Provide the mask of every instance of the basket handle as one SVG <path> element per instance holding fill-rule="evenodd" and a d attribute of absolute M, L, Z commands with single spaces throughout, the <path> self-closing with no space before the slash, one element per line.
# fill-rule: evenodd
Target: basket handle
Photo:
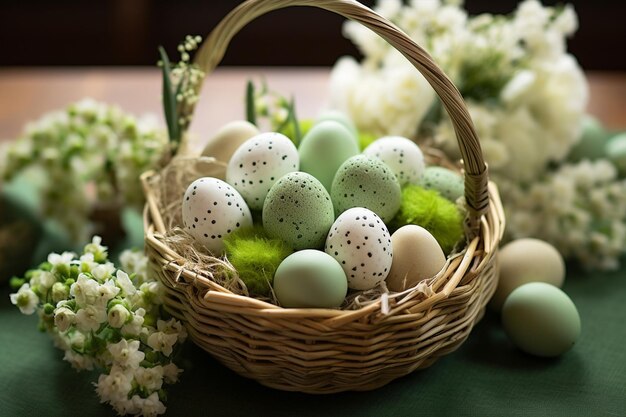
<path fill-rule="evenodd" d="M 440 98 L 452 121 L 463 160 L 465 175 L 465 195 L 468 212 L 466 223 L 471 238 L 477 235 L 481 216 L 487 212 L 489 205 L 488 182 L 488 174 L 481 147 L 470 116 L 460 92 L 452 82 L 434 62 L 430 55 L 399 28 L 367 7 L 354 0 L 247 0 L 230 12 L 211 33 L 196 54 L 195 63 L 208 75 L 221 61 L 232 38 L 251 21 L 268 12 L 291 6 L 311 6 L 325 9 L 362 24 L 375 32 L 405 56 L 426 79 L 434 89 Z M 202 88 L 200 83 L 197 88 Z"/>

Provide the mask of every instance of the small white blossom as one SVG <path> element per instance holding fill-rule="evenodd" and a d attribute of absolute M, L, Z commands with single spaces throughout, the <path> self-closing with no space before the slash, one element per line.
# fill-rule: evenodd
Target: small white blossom
<path fill-rule="evenodd" d="M 133 340 L 129 342 L 125 339 L 122 339 L 121 341 L 115 344 L 110 344 L 107 348 L 116 363 L 125 368 L 129 368 L 133 369 L 138 367 L 140 363 L 144 360 L 145 354 L 139 350 L 140 344 L 139 340 Z"/>
<path fill-rule="evenodd" d="M 78 370 L 93 370 L 94 366 L 94 362 L 91 356 L 81 354 L 76 352 L 72 350 L 66 350 L 65 354 L 63 359 L 71 364 L 72 367 Z"/>
<path fill-rule="evenodd" d="M 128 274 L 121 270 L 118 270 L 116 274 L 116 281 L 115 279 L 116 284 L 123 292 L 126 296 L 135 294 L 137 290 L 135 286 L 128 276 Z"/>
<path fill-rule="evenodd" d="M 106 402 L 117 403 L 128 399 L 128 395 L 132 388 L 132 382 L 133 376 L 132 371 L 124 369 L 118 366 L 114 365 L 108 374 L 101 374 L 96 385 L 96 391 L 100 397 L 101 402 Z"/>
<path fill-rule="evenodd" d="M 10 295 L 10 300 L 12 304 L 17 306 L 23 314 L 30 315 L 34 313 L 39 302 L 39 298 L 30 287 L 29 283 L 25 283 L 19 288 L 18 292 Z"/>
<path fill-rule="evenodd" d="M 140 335 L 144 321 L 144 316 L 146 312 L 144 308 L 138 308 L 134 313 L 131 320 L 126 324 L 122 327 L 121 332 L 124 337 L 136 337 Z"/>
<path fill-rule="evenodd" d="M 66 307 L 55 308 L 54 317 L 54 322 L 60 332 L 64 332 L 68 330 L 70 326 L 75 323 L 76 316 L 75 312 L 70 309 Z"/>
<path fill-rule="evenodd" d="M 100 327 L 107 319 L 107 315 L 106 308 L 92 304 L 81 307 L 76 313 L 75 320 L 77 329 L 83 332 L 97 331 Z"/>
<path fill-rule="evenodd" d="M 68 286 L 63 283 L 59 282 L 57 282 L 53 284 L 52 289 L 52 296 L 53 302 L 57 303 L 68 298 L 69 294 L 69 290 Z"/>
<path fill-rule="evenodd" d="M 76 256 L 76 254 L 72 252 L 63 252 L 62 254 L 52 253 L 48 255 L 47 261 L 54 266 L 63 265 L 69 266 L 71 262 Z"/>
<path fill-rule="evenodd" d="M 156 352 L 162 352 L 164 355 L 169 357 L 172 353 L 174 344 L 177 342 L 178 336 L 175 334 L 167 334 L 163 332 L 157 331 L 150 334 L 147 340 L 147 344 Z"/>
<path fill-rule="evenodd" d="M 110 278 L 115 270 L 115 266 L 111 263 L 105 263 L 103 264 L 98 264 L 92 268 L 91 273 L 96 280 L 100 281 L 104 281 Z"/>
<path fill-rule="evenodd" d="M 116 286 L 114 279 L 109 279 L 103 284 L 98 286 L 98 293 L 99 297 L 96 303 L 98 306 L 106 308 L 109 301 L 116 297 L 119 292 L 120 292 L 120 288 Z"/>
<path fill-rule="evenodd" d="M 126 307 L 121 304 L 117 304 L 108 310 L 108 321 L 110 326 L 114 328 L 121 328 L 125 324 L 126 324 L 131 317 L 131 314 Z"/>
<path fill-rule="evenodd" d="M 78 277 L 76 282 L 71 285 L 70 290 L 70 295 L 75 297 L 77 305 L 80 307 L 96 304 L 99 298 L 99 286 L 98 282 L 86 275 L 81 273 Z"/>
<path fill-rule="evenodd" d="M 161 389 L 163 382 L 164 373 L 163 372 L 163 366 L 158 365 L 151 368 L 147 368 L 141 367 L 135 369 L 134 373 L 134 377 L 138 385 L 150 391 L 157 391 Z"/>
<path fill-rule="evenodd" d="M 163 375 L 166 383 L 171 384 L 178 382 L 179 374 L 183 372 L 183 370 L 179 368 L 173 363 L 169 363 L 163 366 L 162 365 Z"/>
<path fill-rule="evenodd" d="M 144 417 L 153 417 L 165 413 L 166 409 L 163 403 L 159 399 L 158 394 L 155 392 L 145 399 L 135 395 L 131 398 L 135 406 L 140 412 Z"/>

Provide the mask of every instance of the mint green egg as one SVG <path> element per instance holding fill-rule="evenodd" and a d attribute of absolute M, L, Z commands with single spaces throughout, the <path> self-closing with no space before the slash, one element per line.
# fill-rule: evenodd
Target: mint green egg
<path fill-rule="evenodd" d="M 543 357 L 553 357 L 561 355 L 570 349 L 578 339 L 581 331 L 580 317 L 572 300 L 561 290 L 553 285 L 542 282 L 531 282 L 518 287 L 507 297 L 502 310 L 502 321 L 504 329 L 511 340 L 518 348 L 530 354 Z"/>
<path fill-rule="evenodd" d="M 270 237 L 280 239 L 295 250 L 310 248 L 321 248 L 325 241 L 326 236 L 334 221 L 334 210 L 329 194 L 319 181 L 309 174 L 302 172 L 292 172 L 281 177 L 270 189 L 265 199 L 262 214 L 262 220 L 265 231 Z"/>
<path fill-rule="evenodd" d="M 455 201 L 460 197 L 464 195 L 464 180 L 461 175 L 453 171 L 442 167 L 432 166 L 425 169 L 419 185 L 426 189 L 435 190 L 448 200 Z"/>
<path fill-rule="evenodd" d="M 342 267 L 333 257 L 321 251 L 309 249 L 296 252 L 284 259 L 276 270 L 273 283 L 273 289 L 281 306 L 289 308 L 338 308 L 343 302 L 347 293 L 347 279 Z"/>
<path fill-rule="evenodd" d="M 606 146 L 606 155 L 609 160 L 614 164 L 622 176 L 626 174 L 626 133 L 622 133 L 615 136 L 610 140 Z"/>
<path fill-rule="evenodd" d="M 345 127 L 351 132 L 356 143 L 359 144 L 359 133 L 356 127 L 352 121 L 349 116 L 342 112 L 337 110 L 327 110 L 320 115 L 316 120 L 315 124 L 325 121 L 335 121 L 341 124 Z"/>
<path fill-rule="evenodd" d="M 575 162 L 585 159 L 594 160 L 602 158 L 605 156 L 605 149 L 608 139 L 608 135 L 601 123 L 597 119 L 587 114 L 582 121 L 582 133 L 577 143 L 572 148 L 568 156 L 568 160 Z"/>
<path fill-rule="evenodd" d="M 329 193 L 334 176 L 341 164 L 349 158 L 359 153 L 359 149 L 352 133 L 343 125 L 337 121 L 327 120 L 319 123 L 312 127 L 302 140 L 298 150 L 300 158 L 300 170 L 312 175 L 320 181 Z"/>
<path fill-rule="evenodd" d="M 402 201 L 401 187 L 395 174 L 386 164 L 376 158 L 363 155 L 357 155 L 345 161 L 338 170 L 333 182 L 331 190 L 331 198 L 337 215 L 353 207 L 361 207 L 366 208 L 374 212 L 385 222 L 390 221 L 400 208 Z"/>

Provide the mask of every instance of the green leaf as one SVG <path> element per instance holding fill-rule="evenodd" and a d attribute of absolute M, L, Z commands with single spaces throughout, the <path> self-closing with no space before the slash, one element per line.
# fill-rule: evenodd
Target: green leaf
<path fill-rule="evenodd" d="M 246 117 L 247 121 L 256 126 L 257 122 L 256 119 L 255 96 L 255 88 L 253 82 L 250 80 L 248 80 L 246 90 Z"/>
<path fill-rule="evenodd" d="M 296 116 L 295 105 L 295 100 L 292 96 L 288 109 L 288 115 L 287 119 L 292 123 L 294 131 L 294 138 L 295 144 L 297 147 L 300 143 L 302 136 L 300 127 Z"/>
<path fill-rule="evenodd" d="M 159 46 L 159 52 L 162 60 L 163 84 L 162 88 L 163 90 L 163 102 L 164 114 L 168 130 L 170 141 L 177 142 L 180 140 L 176 106 L 176 97 L 174 93 L 170 76 L 171 74 L 171 65 L 167 54 L 163 47 Z"/>

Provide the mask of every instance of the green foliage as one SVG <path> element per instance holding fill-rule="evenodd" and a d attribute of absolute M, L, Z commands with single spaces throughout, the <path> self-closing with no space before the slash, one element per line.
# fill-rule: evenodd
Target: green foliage
<path fill-rule="evenodd" d="M 515 69 L 513 65 L 502 52 L 495 50 L 482 50 L 474 55 L 472 58 L 467 58 L 462 64 L 457 84 L 460 91 L 465 99 L 472 99 L 478 101 L 497 100 L 503 88 L 512 77 Z"/>
<path fill-rule="evenodd" d="M 262 227 L 257 227 L 240 231 L 227 236 L 224 240 L 227 258 L 237 271 L 241 279 L 246 285 L 251 294 L 268 295 L 270 291 L 270 286 L 273 281 L 274 273 L 284 258 L 293 252 L 281 240 L 269 238 L 264 233 Z"/>
<path fill-rule="evenodd" d="M 401 207 L 393 222 L 393 227 L 398 228 L 408 224 L 415 224 L 425 228 L 432 234 L 441 246 L 445 254 L 450 253 L 454 246 L 463 236 L 462 216 L 456 205 L 440 195 L 437 191 L 432 190 L 428 190 L 416 185 L 409 185 L 403 189 L 402 194 L 403 199 Z"/>
<path fill-rule="evenodd" d="M 360 149 L 361 151 L 363 150 L 377 139 L 379 137 L 375 135 L 370 133 L 364 132 L 359 132 L 359 138 L 358 136 Z"/>

